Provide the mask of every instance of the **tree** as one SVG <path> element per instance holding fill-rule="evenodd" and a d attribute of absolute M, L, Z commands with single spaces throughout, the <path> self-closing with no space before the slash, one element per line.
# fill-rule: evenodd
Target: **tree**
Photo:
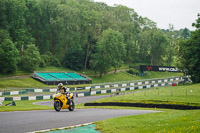
<path fill-rule="evenodd" d="M 165 34 L 167 37 L 169 42 L 165 49 L 166 51 L 164 58 L 165 65 L 170 66 L 173 62 L 174 61 L 175 49 L 176 43 L 178 39 L 178 35 L 176 31 L 174 30 L 174 26 L 170 24 L 169 25 L 169 29 L 167 29 L 167 33 Z"/>
<path fill-rule="evenodd" d="M 166 37 L 162 31 L 156 28 L 152 28 L 154 29 L 149 29 L 144 31 L 141 35 L 139 44 L 140 50 L 140 58 L 143 62 L 150 63 L 152 65 L 161 65 L 163 62 L 163 58 L 166 53 L 166 47 L 168 43 L 167 39 Z"/>
<path fill-rule="evenodd" d="M 97 44 L 97 52 L 98 53 L 94 54 L 93 67 L 94 68 L 98 71 L 100 72 L 100 76 L 101 78 L 102 74 L 107 72 L 111 66 L 115 67 L 115 69 L 120 66 L 124 52 L 123 35 L 119 32 L 115 31 L 111 29 L 108 29 L 102 33 L 102 36 Z M 95 60 L 97 61 L 94 61 Z"/>
<path fill-rule="evenodd" d="M 0 3 L 0 22 L 0 26 L 1 28 L 6 30 L 9 31 L 9 34 L 13 42 L 19 50 L 23 44 L 24 45 L 30 43 L 32 43 L 34 40 L 31 36 L 28 31 L 28 27 L 26 25 L 26 20 L 24 17 L 27 10 L 26 5 L 26 1 L 24 0 L 1 0 Z"/>
<path fill-rule="evenodd" d="M 0 28 L 8 31 L 10 38 L 15 45 L 19 52 L 23 45 L 26 49 L 26 44 L 35 44 L 39 50 L 42 59 L 40 63 L 41 66 L 50 65 L 60 66 L 60 62 L 64 60 L 62 64 L 66 67 L 70 64 L 70 68 L 75 66 L 75 69 L 81 69 L 83 64 L 85 70 L 88 68 L 94 68 L 97 70 L 94 64 L 98 64 L 99 63 L 93 60 L 96 58 L 100 59 L 102 55 L 99 55 L 100 50 L 97 42 L 104 44 L 107 40 L 100 39 L 99 37 L 106 38 L 103 34 L 104 31 L 108 31 L 108 29 L 112 29 L 117 34 L 111 34 L 113 39 L 115 35 L 118 36 L 118 40 L 109 40 L 117 43 L 107 44 L 118 52 L 109 53 L 110 58 L 112 57 L 111 61 L 108 67 L 114 67 L 115 71 L 120 65 L 123 59 L 123 63 L 144 63 L 161 64 L 163 59 L 170 64 L 173 54 L 171 54 L 173 47 L 167 47 L 163 49 L 164 43 L 159 43 L 155 42 L 157 34 L 160 38 L 163 34 L 159 35 L 156 29 L 156 23 L 149 19 L 139 16 L 134 10 L 122 5 L 109 6 L 104 3 L 91 1 L 92 0 L 0 0 Z M 53 62 L 49 62 L 46 57 L 50 51 L 51 54 L 52 52 Z M 187 38 L 187 31 L 183 31 L 183 36 Z M 161 49 L 162 54 L 157 51 L 151 51 L 157 49 Z M 73 62 L 73 58 L 78 60 L 80 62 Z M 105 47 L 107 51 L 111 48 Z M 75 54 L 77 51 L 78 55 Z M 125 50 L 123 52 L 124 46 Z M 154 39 L 150 37 L 154 37 Z M 167 48 L 167 52 L 165 52 Z"/>
<path fill-rule="evenodd" d="M 32 72 L 38 68 L 40 63 L 40 54 L 38 49 L 34 44 L 30 44 L 28 45 L 27 45 L 23 53 L 22 60 L 22 68 L 27 71 L 30 72 Z"/>
<path fill-rule="evenodd" d="M 17 69 L 17 65 L 20 59 L 19 57 L 19 53 L 14 44 L 11 40 L 7 31 L 5 30 L 1 30 L 0 28 L 0 73 L 4 73 L 2 74 L 9 73 L 14 73 Z"/>
<path fill-rule="evenodd" d="M 191 37 L 189 39 L 185 40 L 181 40 L 179 44 L 179 50 L 178 54 L 179 60 L 179 67 L 183 69 L 182 70 L 186 72 L 186 74 L 191 75 L 191 78 L 194 83 L 200 83 L 200 49 L 200 15 L 198 15 L 198 20 L 197 18 L 196 23 L 193 23 L 193 26 L 197 28 L 195 31 L 191 32 Z"/>
<path fill-rule="evenodd" d="M 101 18 L 101 13 L 100 13 L 97 11 L 98 7 L 95 3 L 88 0 L 83 0 L 85 1 L 79 1 L 79 7 L 78 5 L 79 11 L 78 16 L 75 17 L 79 18 L 77 24 L 75 24 L 79 26 L 79 30 L 80 34 L 79 35 L 80 40 L 79 44 L 80 44 L 84 52 L 85 56 L 84 66 L 84 70 L 86 70 L 88 68 L 90 57 L 91 59 L 91 55 L 96 45 L 97 39 L 100 34 L 101 30 L 100 22 Z"/>
<path fill-rule="evenodd" d="M 113 46 L 112 47 L 113 52 L 110 54 L 112 57 L 112 64 L 111 64 L 115 69 L 115 74 L 118 67 L 119 68 L 121 66 L 125 52 L 124 38 L 123 37 L 122 33 L 110 30 L 107 34 L 108 34 L 108 37 L 111 37 L 111 40 L 113 35 L 113 38 L 112 42 L 111 42 Z"/>
<path fill-rule="evenodd" d="M 61 64 L 57 57 L 52 55 L 52 53 L 51 52 L 47 52 L 47 53 L 40 56 L 41 58 L 40 66 L 42 67 L 46 66 L 44 65 L 51 66 L 60 67 L 61 65 Z"/>
<path fill-rule="evenodd" d="M 64 1 L 59 4 L 57 8 L 58 9 L 57 16 L 55 19 L 52 19 L 53 24 L 52 28 L 56 28 L 53 30 L 58 32 L 55 33 L 57 36 L 57 40 L 55 44 L 55 52 L 56 57 L 58 57 L 60 61 L 63 61 L 68 50 L 69 52 L 70 48 L 72 48 L 73 45 L 80 45 L 81 48 L 82 46 L 82 40 L 80 40 L 81 36 L 80 29 L 80 16 L 79 18 L 80 10 L 79 5 L 77 1 L 71 0 L 67 0 L 69 1 Z"/>
<path fill-rule="evenodd" d="M 131 63 L 136 63 L 138 60 L 138 36 L 140 31 L 140 27 L 137 21 L 138 17 L 137 13 L 134 10 L 127 7 L 121 5 L 117 5 L 113 10 L 114 10 L 114 15 L 116 20 L 112 23 L 116 23 L 116 27 L 118 28 L 114 29 L 122 33 L 124 38 L 125 49 L 125 53 L 124 60 L 125 62 L 130 64 Z"/>
<path fill-rule="evenodd" d="M 184 39 L 188 39 L 190 36 L 190 30 L 186 28 L 180 30 L 180 34 Z"/>
<path fill-rule="evenodd" d="M 63 66 L 69 68 L 73 69 L 74 70 L 79 70 L 83 68 L 84 64 L 84 54 L 80 46 L 80 45 L 75 46 L 77 45 L 73 46 L 67 51 L 66 52 L 63 62 Z"/>
<path fill-rule="evenodd" d="M 166 47 L 168 43 L 168 41 L 166 37 L 162 31 L 155 29 L 152 32 L 152 36 L 150 37 L 152 37 L 150 41 L 150 53 L 151 61 L 151 65 L 160 65 L 164 62 L 161 61 L 163 61 L 163 57 L 166 53 Z"/>

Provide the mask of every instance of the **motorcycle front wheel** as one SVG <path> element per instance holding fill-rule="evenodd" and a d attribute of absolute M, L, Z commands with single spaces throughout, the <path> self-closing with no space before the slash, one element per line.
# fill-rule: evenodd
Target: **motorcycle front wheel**
<path fill-rule="evenodd" d="M 54 108 L 58 113 L 61 109 L 61 105 L 60 101 L 54 101 Z"/>

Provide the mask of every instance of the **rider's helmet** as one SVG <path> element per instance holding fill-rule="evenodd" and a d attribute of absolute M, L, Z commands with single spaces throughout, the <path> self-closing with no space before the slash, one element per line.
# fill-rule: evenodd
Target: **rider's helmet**
<path fill-rule="evenodd" d="M 58 89 L 62 89 L 63 88 L 63 84 L 61 83 L 58 84 Z"/>

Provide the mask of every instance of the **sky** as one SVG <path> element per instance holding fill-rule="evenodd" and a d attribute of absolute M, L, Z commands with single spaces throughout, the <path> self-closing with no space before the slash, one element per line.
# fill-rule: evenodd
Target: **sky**
<path fill-rule="evenodd" d="M 178 30 L 182 28 L 187 28 L 191 30 L 192 30 L 196 29 L 192 27 L 192 23 L 196 21 L 198 12 L 199 14 L 200 12 L 200 0 L 94 0 L 94 2 L 103 2 L 109 5 L 110 6 L 114 6 L 114 4 L 127 6 L 128 7 L 134 9 L 138 14 L 139 15 L 143 17 L 146 17 L 157 23 L 157 27 L 163 29 L 169 29 L 169 24 L 172 24 L 176 30 Z"/>

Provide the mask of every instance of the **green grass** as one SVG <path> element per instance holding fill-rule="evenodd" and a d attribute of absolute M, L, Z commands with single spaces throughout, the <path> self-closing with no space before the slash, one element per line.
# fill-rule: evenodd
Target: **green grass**
<path fill-rule="evenodd" d="M 200 111 L 198 110 L 183 111 L 175 110 L 169 110 L 164 112 L 147 114 L 133 116 L 129 116 L 114 118 L 97 122 L 94 124 L 97 124 L 96 129 L 101 131 L 103 133 L 119 133 L 117 132 L 124 133 L 134 133 L 132 132 L 139 133 L 186 133 L 184 132 L 191 133 L 195 133 L 200 132 Z"/>
<path fill-rule="evenodd" d="M 28 101 L 30 100 L 26 100 L 24 101 L 15 101 L 16 105 L 17 106 L 5 106 L 7 103 L 11 103 L 11 101 L 4 101 L 3 104 L 4 106 L 0 106 L 0 112 L 11 111 L 18 111 L 33 110 L 49 110 L 53 109 L 53 105 L 52 107 L 46 106 L 36 105 L 32 103 L 44 101 L 46 100 L 34 100 Z"/>
<path fill-rule="evenodd" d="M 161 104 L 159 103 L 168 104 L 178 104 L 191 105 L 195 105 L 200 106 L 200 84 L 195 84 L 191 85 L 181 86 L 168 87 L 164 87 L 154 88 L 147 90 L 138 90 L 141 91 L 133 94 L 122 95 L 115 97 L 111 97 L 94 101 L 95 102 L 121 102 L 140 103 L 150 103 Z M 192 93 L 191 91 L 192 89 Z"/>
<path fill-rule="evenodd" d="M 120 117 L 96 122 L 97 126 L 96 129 L 104 133 L 133 133 L 131 132 L 142 133 L 146 132 L 149 133 L 180 133 L 184 132 L 191 133 L 196 133 L 200 132 L 200 110 L 178 110 L 156 109 L 163 112 L 147 114 L 132 116 Z M 107 98 L 95 101 L 96 102 L 130 102 L 151 103 L 155 103 L 182 104 L 196 105 L 200 106 L 200 84 L 195 84 L 191 85 L 171 87 L 159 87 L 159 89 L 155 89 L 146 91 L 141 91 L 134 94 L 130 94 L 122 96 L 112 97 Z M 117 108 L 121 109 L 124 107 L 102 107 L 105 108 Z M 127 107 L 123 109 L 136 109 L 134 108 Z M 172 87 L 173 89 L 173 95 L 172 92 Z M 142 109 L 141 107 L 137 109 Z M 154 108 L 150 110 L 155 110 Z M 186 90 L 188 91 L 186 94 Z M 145 108 L 145 110 L 147 109 L 149 108 Z"/>
<path fill-rule="evenodd" d="M 4 106 L 7 104 L 13 102 L 11 101 L 5 101 L 3 102 L 3 106 L 0 106 L 0 112 L 13 111 L 22 111 L 37 110 L 51 110 L 53 109 L 54 111 L 53 103 L 53 99 L 49 100 L 29 100 L 15 101 L 16 105 L 17 106 Z M 44 101 L 52 101 L 52 106 L 45 106 L 33 104 L 33 103 L 38 102 L 42 102 Z M 84 104 L 77 104 L 79 105 L 75 105 L 75 109 L 85 109 L 86 107 L 85 108 Z M 87 107 L 90 108 L 92 107 Z"/>
<path fill-rule="evenodd" d="M 185 132 L 192 133 L 196 133 L 200 132 L 200 110 L 191 110 L 187 111 L 179 110 L 155 109 L 163 112 L 131 116 L 119 117 L 105 120 L 101 121 L 95 122 L 97 131 L 98 130 L 104 133 L 130 133 L 134 132 L 141 133 L 147 132 L 148 133 L 177 133 Z M 181 101 L 183 103 L 190 103 L 199 104 L 200 100 L 200 84 L 194 84 L 192 85 L 181 86 L 171 87 L 159 87 L 159 89 L 154 89 L 151 90 L 138 92 L 134 94 L 130 94 L 122 96 L 105 98 L 104 100 L 97 100 L 100 101 L 105 101 L 105 102 L 109 101 L 130 102 L 128 101 L 134 102 L 138 100 L 140 102 L 149 102 L 147 101 L 156 102 L 166 101 L 166 98 L 173 103 L 177 103 Z M 53 107 L 35 105 L 31 104 L 39 101 L 16 101 L 17 106 L 0 106 L 0 111 L 7 111 L 30 110 L 34 110 L 53 109 Z M 103 108 L 124 109 L 141 109 L 143 108 L 120 107 L 104 107 Z M 76 109 L 81 108 L 94 108 L 92 107 L 84 107 L 82 103 L 81 105 L 76 105 Z M 173 94 L 171 97 L 171 88 L 173 88 Z M 188 90 L 187 97 L 185 90 Z M 158 90 L 159 90 L 159 97 L 158 94 Z M 102 108 L 102 107 L 95 107 L 98 108 Z M 4 102 L 5 104 L 9 102 Z M 154 108 L 150 110 L 155 110 Z M 192 90 L 192 93 L 189 91 Z M 144 109 L 147 110 L 147 108 Z"/>
<path fill-rule="evenodd" d="M 0 78 L 4 78 L 14 76 L 19 76 L 28 75 L 32 74 L 21 70 L 19 70 L 15 73 L 11 74 L 0 74 Z"/>
<path fill-rule="evenodd" d="M 61 71 L 65 72 L 69 72 L 73 71 L 73 70 L 66 68 L 60 67 L 48 66 L 43 68 L 39 68 L 35 71 L 42 71 L 46 72 L 44 71 L 49 72 L 53 71 L 58 72 L 60 71 L 63 72 Z"/>
<path fill-rule="evenodd" d="M 173 77 L 179 76 L 183 76 L 183 74 L 182 73 L 178 73 L 162 72 L 146 72 L 146 75 L 142 77 L 141 76 L 137 76 L 129 74 L 125 72 L 119 72 L 115 74 L 114 73 L 110 74 L 108 74 L 104 75 L 101 79 L 98 75 L 97 77 L 91 76 L 92 78 L 93 83 L 99 83 L 114 82 L 126 81 L 137 80 L 149 79 L 156 78 L 163 78 L 170 77 L 175 76 Z"/>
<path fill-rule="evenodd" d="M 46 85 L 30 77 L 25 77 L 27 78 L 15 79 L 0 79 L 0 89 L 18 88 L 57 88 L 57 85 Z M 77 87 L 82 87 L 89 86 L 89 84 L 83 84 L 79 85 L 68 85 L 66 86 L 70 88 Z"/>
<path fill-rule="evenodd" d="M 39 71 L 54 72 L 76 72 L 81 74 L 85 74 L 83 75 L 88 74 L 91 75 L 89 74 L 94 74 L 94 71 L 90 70 L 85 70 L 87 71 L 81 70 L 77 71 L 70 69 L 62 67 L 46 66 L 48 67 L 43 68 L 39 68 L 35 71 Z"/>
<path fill-rule="evenodd" d="M 37 81 L 30 77 L 26 77 L 28 78 L 14 79 L 0 79 L 0 88 L 4 88 L 15 87 L 32 87 L 30 88 L 37 87 L 51 87 L 49 86 L 48 86 L 38 81 Z"/>
<path fill-rule="evenodd" d="M 153 78 L 160 78 L 176 76 L 182 76 L 182 74 L 180 73 L 175 73 L 163 72 L 165 73 L 159 72 L 148 72 L 144 77 L 136 76 L 128 74 L 125 72 L 120 72 L 115 74 L 113 73 L 104 75 L 101 79 L 99 76 L 95 77 L 91 76 L 93 84 L 101 83 L 114 82 L 126 81 L 135 80 L 139 80 Z M 46 85 L 40 82 L 35 80 L 30 77 L 26 77 L 28 78 L 14 79 L 0 79 L 0 89 L 3 89 L 11 87 L 23 87 L 21 88 L 28 87 L 32 88 L 39 87 L 58 87 L 55 85 L 56 86 L 52 86 Z M 70 71 L 69 69 L 63 68 L 51 67 L 47 67 L 45 68 L 40 68 L 39 71 Z M 70 86 L 70 85 L 67 87 L 82 87 L 87 86 L 89 85 L 84 85 Z"/>
<path fill-rule="evenodd" d="M 174 77 L 179 76 L 183 76 L 183 73 L 179 73 L 167 72 L 144 72 L 146 73 L 144 77 L 140 77 L 143 79 L 159 78 L 173 77 L 172 76 Z"/>

